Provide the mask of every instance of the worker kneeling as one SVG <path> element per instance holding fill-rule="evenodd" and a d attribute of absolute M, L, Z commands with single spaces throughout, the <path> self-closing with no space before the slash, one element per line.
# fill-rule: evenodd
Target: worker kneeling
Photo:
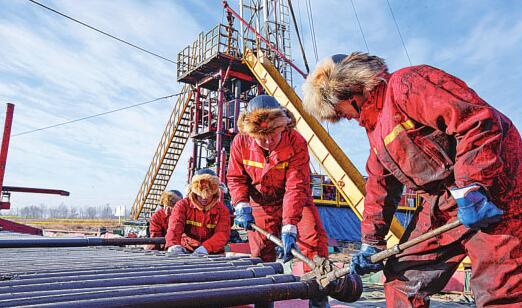
<path fill-rule="evenodd" d="M 167 233 L 170 216 L 174 207 L 177 202 L 183 198 L 182 193 L 177 190 L 169 190 L 162 193 L 160 198 L 159 205 L 156 209 L 155 213 L 151 216 L 149 230 L 151 238 L 158 237 L 165 237 Z M 150 245 L 146 245 L 145 249 L 150 250 L 164 250 L 164 244 L 154 244 Z"/>
<path fill-rule="evenodd" d="M 175 254 L 193 253 L 203 255 L 224 253 L 224 247 L 228 241 L 230 233 L 230 219 L 229 212 L 220 197 L 219 179 L 213 171 L 209 169 L 201 169 L 193 176 L 187 192 L 187 197 L 176 203 L 172 215 L 170 216 L 169 225 L 166 237 L 166 247 L 168 247 L 168 252 Z"/>
<path fill-rule="evenodd" d="M 232 141 L 227 177 L 227 182 L 235 209 L 235 224 L 249 230 L 248 238 L 252 256 L 259 257 L 266 262 L 272 262 L 276 260 L 275 244 L 260 234 L 251 230 L 250 224 L 255 222 L 257 226 L 282 239 L 284 246 L 282 256 L 285 262 L 293 258 L 291 248 L 299 248 L 310 260 L 316 255 L 327 258 L 327 236 L 322 226 L 318 212 L 311 197 L 310 182 L 309 156 L 306 140 L 294 129 L 295 119 L 287 109 L 280 106 L 275 98 L 264 94 L 251 99 L 245 111 L 240 114 L 238 121 L 239 134 Z M 311 306 L 328 307 L 328 302 L 326 297 L 311 300 Z"/>

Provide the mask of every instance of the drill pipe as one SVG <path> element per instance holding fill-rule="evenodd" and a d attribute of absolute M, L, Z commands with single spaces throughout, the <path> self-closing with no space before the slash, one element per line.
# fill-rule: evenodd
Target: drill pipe
<path fill-rule="evenodd" d="M 37 274 L 42 273 L 42 269 L 45 269 L 45 272 L 63 272 L 65 267 L 68 271 L 83 270 L 89 270 L 96 266 L 103 268 L 141 268 L 153 265 L 165 265 L 163 264 L 177 265 L 213 264 L 213 262 L 240 260 L 239 258 L 227 258 L 221 255 L 221 258 L 213 258 L 201 257 L 194 259 L 187 259 L 168 257 L 157 259 L 147 259 L 139 261 L 131 259 L 123 262 L 118 259 L 113 259 L 109 258 L 102 263 L 100 262 L 89 262 L 87 265 L 85 261 L 90 259 L 88 257 L 84 258 L 82 263 L 74 264 L 74 266 L 70 263 L 44 263 L 37 265 L 27 262 L 33 266 L 31 266 L 17 262 L 10 263 L 3 267 L 0 267 L 0 272 L 7 274 L 7 273 L 16 274 L 20 272 L 20 269 L 23 269 L 23 273 L 33 273 Z M 252 263 L 257 264 L 261 262 L 258 258 L 246 258 L 244 259 L 256 260 Z M 40 260 L 43 258 L 40 255 Z"/>
<path fill-rule="evenodd" d="M 124 286 L 130 286 L 146 284 L 161 284 L 180 283 L 197 282 L 252 278 L 257 277 L 264 277 L 270 275 L 279 274 L 283 272 L 283 268 L 281 264 L 277 263 L 273 263 L 268 266 L 253 266 L 249 268 L 241 270 L 230 270 L 211 272 L 165 275 L 160 275 L 149 277 L 132 279 L 126 278 L 103 279 L 97 280 L 90 280 L 64 283 L 60 282 L 51 283 L 0 287 L 0 294 L 7 292 L 21 292 L 40 291 L 64 289 L 92 288 L 101 287 Z"/>
<path fill-rule="evenodd" d="M 74 301 L 98 299 L 108 299 L 116 297 L 133 296 L 154 294 L 171 293 L 186 291 L 208 290 L 211 289 L 266 285 L 268 284 L 294 282 L 299 279 L 292 275 L 276 275 L 268 277 L 222 281 L 191 283 L 178 284 L 174 285 L 150 286 L 144 286 L 122 289 L 114 289 L 98 288 L 94 289 L 60 290 L 41 292 L 33 292 L 13 294 L 9 297 L 0 299 L 0 306 L 5 306 L 37 305 L 41 304 Z M 62 291 L 70 291 L 66 293 Z"/>
<path fill-rule="evenodd" d="M 240 305 L 254 303 L 266 303 L 276 301 L 300 298 L 306 299 L 316 297 L 321 294 L 319 287 L 314 281 L 301 281 L 297 282 L 277 283 L 265 285 L 245 286 L 180 292 L 116 297 L 104 298 L 89 300 L 83 300 L 43 304 L 39 304 L 38 307 L 216 307 Z"/>
<path fill-rule="evenodd" d="M 93 275 L 113 273 L 126 273 L 135 272 L 152 271 L 156 272 L 158 271 L 172 269 L 172 270 L 193 269 L 213 268 L 227 266 L 234 266 L 253 265 L 257 264 L 247 260 L 239 260 L 241 261 L 223 262 L 207 262 L 200 264 L 180 265 L 164 264 L 144 266 L 129 268 L 128 267 L 122 268 L 109 268 L 95 269 L 76 271 L 66 271 L 46 273 L 47 272 L 42 272 L 35 274 L 25 274 L 17 275 L 15 279 L 20 280 L 47 278 L 71 276 L 75 276 L 77 277 L 87 275 Z"/>
<path fill-rule="evenodd" d="M 21 239 L 0 239 L 0 248 L 24 248 L 47 247 L 73 247 L 96 246 L 109 246 L 132 245 L 159 244 L 165 244 L 165 238 L 160 237 L 158 238 L 110 238 L 88 237 L 86 238 L 43 238 L 35 239 L 37 238 Z"/>
<path fill-rule="evenodd" d="M 120 273 L 112 273 L 76 276 L 74 275 L 57 277 L 20 280 L 16 279 L 3 281 L 0 281 L 0 287 L 7 286 L 17 286 L 28 285 L 63 282 L 72 283 L 92 280 L 115 279 L 119 278 L 136 279 L 144 279 L 151 276 L 171 275 L 180 274 L 203 273 L 210 272 L 232 270 L 241 270 L 250 268 L 253 265 L 249 264 L 248 265 L 236 266 L 224 266 L 200 268 L 180 269 L 156 270 L 145 270 Z"/>

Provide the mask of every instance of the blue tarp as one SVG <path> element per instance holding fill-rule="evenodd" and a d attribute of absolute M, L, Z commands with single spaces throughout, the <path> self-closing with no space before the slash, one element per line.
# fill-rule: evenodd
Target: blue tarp
<path fill-rule="evenodd" d="M 412 218 L 414 212 L 412 211 L 401 211 L 399 210 L 395 212 L 395 216 L 402 226 L 406 229 L 410 222 Z"/>
<path fill-rule="evenodd" d="M 350 208 L 338 208 L 319 206 L 317 206 L 324 227 L 329 238 L 335 239 L 341 241 L 361 241 L 361 224 L 359 220 Z"/>
<path fill-rule="evenodd" d="M 351 209 L 347 208 L 337 208 L 321 206 L 317 206 L 324 227 L 329 238 L 341 241 L 354 241 L 361 242 L 361 223 Z M 409 211 L 398 211 L 394 214 L 401 224 L 406 228 L 412 217 L 413 212 Z"/>

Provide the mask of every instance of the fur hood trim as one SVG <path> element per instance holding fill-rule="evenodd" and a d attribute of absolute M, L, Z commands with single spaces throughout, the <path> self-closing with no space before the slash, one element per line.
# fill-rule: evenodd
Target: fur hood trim
<path fill-rule="evenodd" d="M 316 117 L 317 119 L 322 120 L 334 119 L 337 117 L 333 104 L 328 99 L 328 93 L 331 93 L 331 86 L 332 88 L 331 79 L 332 73 L 335 69 L 335 65 L 332 58 L 328 57 L 318 63 L 314 71 L 308 75 L 303 86 L 304 99 L 303 100 L 303 106 L 306 112 Z"/>
<path fill-rule="evenodd" d="M 188 185 L 187 190 L 187 194 L 193 193 L 203 198 L 209 198 L 213 196 L 219 196 L 220 190 L 220 182 L 219 177 L 208 174 L 203 174 L 199 175 L 195 175 L 192 177 L 191 184 Z"/>
<path fill-rule="evenodd" d="M 294 115 L 286 108 L 283 107 L 275 109 L 257 109 L 249 113 L 242 111 L 238 119 L 238 127 L 240 132 L 254 137 L 261 137 L 269 135 L 277 131 L 282 131 L 286 128 L 291 128 L 295 127 L 296 121 Z"/>
<path fill-rule="evenodd" d="M 166 207 L 173 207 L 177 201 L 182 200 L 174 193 L 169 191 L 165 191 L 161 193 L 161 194 L 159 202 L 160 205 Z"/>

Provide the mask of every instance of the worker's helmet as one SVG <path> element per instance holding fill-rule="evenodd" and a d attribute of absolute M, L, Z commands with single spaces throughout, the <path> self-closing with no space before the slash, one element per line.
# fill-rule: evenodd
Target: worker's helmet
<path fill-rule="evenodd" d="M 360 95 L 373 89 L 384 80 L 383 75 L 387 74 L 388 70 L 384 60 L 378 57 L 361 52 L 355 52 L 349 55 L 341 54 L 336 54 L 319 62 L 313 72 L 309 74 L 303 86 L 304 99 L 303 100 L 303 106 L 306 111 L 320 120 L 328 120 L 334 122 L 340 120 L 334 107 L 341 101 L 349 99 L 355 95 Z"/>
<path fill-rule="evenodd" d="M 188 187 L 188 194 L 192 193 L 197 195 L 205 199 L 215 196 L 219 197 L 220 191 L 220 181 L 215 172 L 209 168 L 205 168 L 196 171 L 191 180 L 191 183 Z"/>
<path fill-rule="evenodd" d="M 277 100 L 273 97 L 268 95 L 259 95 L 250 100 L 245 110 L 239 115 L 238 126 L 240 132 L 255 137 L 267 136 L 277 131 L 282 131 L 287 127 L 291 128 L 295 127 L 295 118 L 291 112 L 286 108 L 281 106 Z"/>

